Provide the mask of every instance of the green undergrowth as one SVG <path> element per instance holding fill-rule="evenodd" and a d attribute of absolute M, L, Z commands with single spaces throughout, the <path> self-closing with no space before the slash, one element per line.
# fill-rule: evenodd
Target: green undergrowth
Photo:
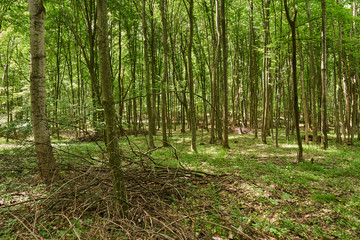
<path fill-rule="evenodd" d="M 230 149 L 221 148 L 221 143 L 209 144 L 209 134 L 199 132 L 197 152 L 190 152 L 190 135 L 176 132 L 169 139 L 170 147 L 162 148 L 161 136 L 155 136 L 155 145 L 159 148 L 149 152 L 146 136 L 130 136 L 120 138 L 120 145 L 126 161 L 144 159 L 168 167 L 204 172 L 212 176 L 211 180 L 201 185 L 180 178 L 177 184 L 186 186 L 186 192 L 170 193 L 163 198 L 171 213 L 178 213 L 179 219 L 173 220 L 181 222 L 191 230 L 194 239 L 209 239 L 209 237 L 218 237 L 222 239 L 245 239 L 249 237 L 255 239 L 269 238 L 282 239 L 360 239 L 360 142 L 356 140 L 354 146 L 341 146 L 331 139 L 329 148 L 325 151 L 315 144 L 304 144 L 304 163 L 297 163 L 297 147 L 294 137 L 286 142 L 283 137 L 279 138 L 279 147 L 275 147 L 275 140 L 268 137 L 268 144 L 264 145 L 251 134 L 229 136 Z M 14 148 L 17 142 L 7 143 L 0 139 L 1 151 L 0 167 L 10 169 L 0 172 L 0 193 L 1 197 L 0 210 L 6 218 L 0 216 L 0 239 L 11 239 L 16 232 L 13 228 L 18 220 L 11 211 L 19 211 L 26 206 L 20 204 L 10 208 L 6 206 L 29 199 L 30 198 L 16 193 L 31 192 L 32 196 L 45 196 L 44 186 L 27 180 L 36 174 L 36 164 L 32 152 L 28 150 L 29 156 L 22 159 L 17 158 L 12 160 L 10 156 L 23 147 Z M 83 163 L 99 166 L 106 162 L 106 157 L 103 153 L 104 143 L 99 143 L 60 140 L 52 142 L 61 162 L 78 161 L 79 165 Z M 86 220 L 93 223 L 87 225 L 83 219 L 70 218 L 65 221 L 78 231 L 62 229 L 53 230 L 45 227 L 46 223 L 41 224 L 41 233 L 36 233 L 45 238 L 52 236 L 56 238 L 74 238 L 92 231 L 89 226 L 99 219 L 91 217 Z M 125 231 L 111 231 L 111 236 L 124 237 Z M 52 227 L 58 226 L 59 222 L 55 222 Z M 74 158 L 74 156 L 82 156 L 85 158 Z M 150 223 L 144 222 L 142 228 Z M 159 231 L 164 228 L 153 227 Z M 176 240 L 176 234 L 172 236 Z M 172 233 L 168 232 L 170 238 Z"/>

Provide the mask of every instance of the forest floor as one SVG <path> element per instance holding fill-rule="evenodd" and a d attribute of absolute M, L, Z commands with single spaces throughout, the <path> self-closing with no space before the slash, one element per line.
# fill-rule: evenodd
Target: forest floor
<path fill-rule="evenodd" d="M 356 140 L 354 146 L 340 146 L 331 138 L 328 150 L 323 150 L 316 144 L 304 144 L 305 163 L 296 163 L 297 147 L 294 137 L 286 142 L 281 134 L 279 147 L 275 147 L 275 141 L 269 137 L 268 144 L 264 145 L 251 134 L 230 134 L 229 141 L 231 149 L 227 150 L 218 145 L 209 144 L 209 134 L 205 131 L 198 131 L 198 153 L 190 152 L 190 135 L 176 132 L 170 137 L 171 147 L 165 148 L 160 147 L 152 151 L 147 150 L 146 136 L 131 136 L 122 138 L 120 142 L 124 157 L 124 170 L 130 207 L 128 219 L 119 219 L 111 208 L 111 176 L 103 153 L 104 143 L 82 142 L 72 139 L 53 140 L 58 163 L 59 175 L 51 185 L 44 186 L 38 178 L 33 147 L 30 142 L 0 139 L 0 239 L 218 239 L 360 239 L 360 142 Z M 161 136 L 156 136 L 156 146 L 161 146 Z"/>

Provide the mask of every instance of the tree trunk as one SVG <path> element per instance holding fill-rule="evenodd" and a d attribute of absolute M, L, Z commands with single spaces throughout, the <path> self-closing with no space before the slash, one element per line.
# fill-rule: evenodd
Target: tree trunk
<path fill-rule="evenodd" d="M 15 38 L 14 36 L 12 39 L 8 41 L 6 53 L 6 60 L 3 71 L 2 83 L 5 85 L 6 85 L 6 96 L 7 102 L 6 100 L 7 110 L 7 120 L 8 128 L 12 119 L 11 114 L 11 105 L 9 87 L 9 82 L 8 75 L 9 71 L 10 59 L 11 59 L 14 46 L 14 42 Z M 6 136 L 6 142 L 10 141 L 9 140 L 9 131 L 7 131 Z M 1 60 L 0 63 L 1 65 Z M 1 90 L 0 93 L 1 95 Z"/>
<path fill-rule="evenodd" d="M 337 64 L 336 47 L 338 47 L 338 46 L 336 42 L 336 29 L 334 19 L 332 19 L 333 31 L 334 32 L 333 39 L 333 54 L 334 62 L 333 67 L 334 83 L 333 87 L 334 95 L 335 118 L 334 129 L 335 127 L 336 141 L 338 143 L 340 143 L 340 128 L 339 113 L 339 109 L 337 89 L 337 67 L 336 69 Z"/>
<path fill-rule="evenodd" d="M 152 129 L 154 137 L 156 134 L 156 121 L 157 117 L 156 104 L 157 88 L 156 90 L 156 75 L 155 56 L 155 35 L 154 16 L 153 1 L 150 1 L 150 17 L 151 37 L 150 45 L 151 65 L 151 78 L 152 98 L 152 109 L 154 127 Z"/>
<path fill-rule="evenodd" d="M 55 172 L 55 165 L 56 161 L 53 154 L 48 126 L 48 121 L 46 111 L 46 89 L 45 68 L 46 64 L 45 41 L 45 10 L 42 0 L 28 0 L 31 26 L 30 24 L 30 48 L 31 58 L 30 81 L 31 109 L 36 156 L 41 178 L 46 182 L 50 182 L 52 179 Z"/>
<path fill-rule="evenodd" d="M 322 16 L 322 45 L 321 43 L 322 48 L 321 69 L 322 96 L 321 115 L 321 123 L 322 121 L 321 130 L 321 144 L 322 148 L 326 149 L 328 148 L 327 129 L 327 104 L 326 102 L 327 98 L 326 97 L 327 91 L 326 66 L 327 61 L 326 48 L 326 0 L 321 0 Z"/>
<path fill-rule="evenodd" d="M 344 99 L 342 83 L 343 70 L 342 59 L 342 26 L 343 25 L 339 24 L 339 36 L 338 55 L 339 55 L 338 59 L 338 82 L 339 88 L 338 92 L 339 104 L 339 110 L 341 126 L 342 144 L 344 145 L 348 144 L 346 142 L 346 135 L 344 115 L 344 108 L 343 103 Z"/>
<path fill-rule="evenodd" d="M 303 154 L 302 143 L 300 134 L 299 121 L 299 109 L 298 105 L 297 84 L 297 77 L 296 56 L 296 24 L 297 10 L 295 10 L 294 18 L 293 21 L 290 17 L 290 15 L 289 10 L 287 4 L 287 0 L 284 0 L 284 4 L 286 12 L 287 19 L 291 28 L 292 36 L 292 75 L 293 85 L 292 83 L 293 89 L 293 98 L 294 118 L 294 122 L 296 130 L 297 140 L 299 149 L 298 156 L 298 162 L 303 162 Z"/>
<path fill-rule="evenodd" d="M 191 151 L 195 152 L 197 151 L 196 146 L 196 114 L 195 110 L 194 93 L 194 89 L 193 72 L 192 67 L 193 69 L 192 58 L 192 53 L 193 35 L 193 31 L 194 25 L 193 21 L 194 21 L 193 11 L 194 5 L 193 0 L 190 0 L 189 12 L 190 28 L 189 40 L 188 53 L 188 60 L 189 82 L 190 114 L 190 121 L 191 137 L 192 135 L 191 142 Z"/>
<path fill-rule="evenodd" d="M 263 17 L 264 39 L 264 48 L 263 59 L 262 82 L 262 120 L 261 139 L 261 143 L 265 144 L 267 143 L 266 138 L 268 129 L 267 128 L 268 124 L 267 123 L 269 112 L 269 93 L 268 88 L 269 84 L 269 66 L 270 62 L 268 54 L 269 34 L 270 36 L 269 22 L 270 8 L 269 10 L 271 0 L 266 0 L 263 6 Z"/>
<path fill-rule="evenodd" d="M 146 0 L 142 0 L 142 24 L 143 28 L 144 46 L 144 62 L 145 66 L 146 96 L 147 110 L 149 130 L 148 129 L 149 135 L 149 146 L 151 149 L 155 148 L 154 140 L 153 138 L 153 134 L 155 126 L 155 122 L 153 116 L 152 109 L 151 82 L 149 69 L 148 54 L 148 39 L 147 32 L 146 11 Z"/>
<path fill-rule="evenodd" d="M 312 127 L 313 141 L 317 143 L 317 116 L 316 111 L 317 113 L 316 104 L 316 75 L 315 70 L 314 49 L 314 44 L 312 40 L 313 38 L 313 25 L 311 21 L 309 22 L 310 40 L 311 38 L 310 45 L 309 53 L 310 57 L 310 62 L 311 82 L 311 99 L 312 123 Z M 311 14 L 308 0 L 306 2 L 307 10 L 307 14 L 310 21 L 311 19 Z"/>
<path fill-rule="evenodd" d="M 305 85 L 305 75 L 304 58 L 302 52 L 302 44 L 303 43 L 299 42 L 299 49 L 300 63 L 301 81 L 302 98 L 302 102 L 304 114 L 305 128 L 305 143 L 308 143 L 309 141 L 309 127 L 310 129 L 309 123 L 309 119 L 308 106 L 306 94 Z"/>
<path fill-rule="evenodd" d="M 169 146 L 169 144 L 167 138 L 167 125 L 166 118 L 167 120 L 166 111 L 166 103 L 167 105 L 165 87 L 167 83 L 168 79 L 168 64 L 167 57 L 168 53 L 167 49 L 167 26 L 165 14 L 165 10 L 166 0 L 161 0 L 161 15 L 163 30 L 162 40 L 164 53 L 164 65 L 162 82 L 161 87 L 161 113 L 162 139 L 163 145 L 164 147 Z"/>
<path fill-rule="evenodd" d="M 117 134 L 116 119 L 115 104 L 113 94 L 110 60 L 110 55 L 107 36 L 107 0 L 97 0 L 97 16 L 98 38 L 99 57 L 100 69 L 100 76 L 102 88 L 102 98 L 104 109 L 106 129 L 107 146 L 106 144 L 109 160 L 109 165 L 111 170 L 114 195 L 114 203 L 116 212 L 121 216 L 127 216 L 128 210 L 127 196 L 126 191 L 122 168 L 122 159 L 123 157 L 120 151 Z"/>
<path fill-rule="evenodd" d="M 226 35 L 226 27 L 225 4 L 225 0 L 221 0 L 221 14 L 222 36 L 223 57 L 222 62 L 223 60 L 223 115 L 222 136 L 222 146 L 225 148 L 231 148 L 229 147 L 228 138 L 228 87 L 227 74 L 228 62 L 227 64 L 228 58 L 227 42 L 226 40 L 227 36 Z"/>

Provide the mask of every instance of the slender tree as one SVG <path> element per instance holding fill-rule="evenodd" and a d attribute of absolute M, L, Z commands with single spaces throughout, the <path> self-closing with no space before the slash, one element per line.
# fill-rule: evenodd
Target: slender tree
<path fill-rule="evenodd" d="M 222 58 L 223 64 L 223 91 L 224 89 L 223 98 L 223 116 L 222 137 L 222 146 L 225 148 L 231 148 L 229 147 L 228 138 L 228 88 L 227 73 L 228 63 L 227 64 L 228 59 L 227 38 L 226 25 L 225 4 L 225 0 L 221 0 L 221 25 L 222 35 L 221 33 L 222 39 L 222 46 L 223 60 Z"/>
<path fill-rule="evenodd" d="M 161 116 L 162 128 L 163 146 L 169 146 L 169 144 L 167 138 L 167 123 L 166 119 L 167 119 L 166 112 L 167 104 L 165 88 L 166 85 L 168 80 L 168 57 L 167 36 L 167 23 L 165 13 L 166 0 L 161 0 L 161 16 L 163 31 L 162 40 L 164 53 L 163 56 L 164 60 L 162 84 L 161 85 Z"/>
<path fill-rule="evenodd" d="M 313 141 L 315 142 L 319 141 L 317 139 L 317 128 L 318 130 L 317 123 L 317 119 L 316 98 L 316 80 L 315 63 L 314 52 L 313 31 L 313 24 L 311 20 L 311 13 L 309 4 L 308 0 L 306 2 L 307 10 L 307 14 L 310 21 L 309 22 L 310 40 L 311 38 L 309 50 L 310 62 L 311 85 L 311 105 L 312 119 L 311 117 L 312 125 Z"/>
<path fill-rule="evenodd" d="M 146 17 L 146 0 L 142 0 L 142 24 L 143 28 L 144 48 L 144 57 L 145 71 L 146 91 L 147 111 L 148 115 L 149 129 L 149 147 L 151 148 L 155 148 L 154 140 L 153 138 L 153 134 L 155 126 L 155 122 L 153 117 L 152 100 L 151 83 L 149 67 L 148 48 L 147 24 Z"/>
<path fill-rule="evenodd" d="M 116 121 L 115 101 L 114 101 L 112 81 L 111 73 L 110 56 L 108 41 L 107 4 L 107 0 L 97 0 L 97 16 L 98 38 L 99 61 L 100 65 L 100 75 L 102 90 L 102 99 L 104 110 L 106 128 L 107 150 L 112 177 L 114 196 L 114 203 L 116 210 L 120 216 L 126 216 L 128 211 L 127 195 L 125 185 L 122 168 L 122 155 L 119 148 Z"/>
<path fill-rule="evenodd" d="M 258 115 L 257 106 L 257 100 L 258 98 L 257 93 L 257 89 L 258 85 L 256 57 L 255 42 L 254 18 L 253 8 L 253 1 L 251 0 L 250 3 L 250 11 L 249 15 L 250 27 L 249 53 L 249 67 L 250 89 L 250 124 L 251 128 L 254 128 L 254 132 L 255 138 L 257 138 L 258 132 L 258 126 L 257 113 Z"/>
<path fill-rule="evenodd" d="M 298 154 L 298 162 L 302 162 L 303 160 L 303 151 L 301 138 L 300 134 L 299 119 L 298 94 L 297 93 L 297 75 L 296 48 L 296 25 L 297 9 L 295 9 L 294 17 L 295 18 L 291 19 L 287 3 L 287 0 L 284 0 L 284 5 L 286 13 L 286 16 L 291 29 L 292 37 L 292 75 L 293 97 L 294 118 L 294 122 L 296 131 L 297 140 L 299 149 Z"/>
<path fill-rule="evenodd" d="M 326 110 L 327 105 L 326 100 L 327 91 L 326 66 L 327 61 L 326 56 L 327 58 L 326 51 L 326 0 L 321 0 L 322 17 L 321 40 L 322 51 L 321 58 L 321 84 L 322 94 L 321 101 L 322 99 L 321 108 L 321 122 L 322 120 L 321 128 L 321 144 L 322 148 L 326 149 L 328 148 L 327 129 L 327 108 Z"/>
<path fill-rule="evenodd" d="M 270 39 L 270 28 L 269 24 L 270 6 L 270 0 L 266 0 L 263 4 L 263 17 L 264 39 L 264 46 L 263 50 L 264 52 L 263 59 L 262 82 L 262 106 L 263 110 L 262 115 L 262 124 L 261 141 L 263 144 L 267 144 L 266 138 L 268 130 L 268 126 L 267 121 L 270 113 L 269 112 L 270 90 L 269 92 L 270 68 L 270 58 L 268 50 L 269 46 L 268 46 Z"/>
<path fill-rule="evenodd" d="M 30 24 L 30 48 L 31 58 L 30 81 L 31 107 L 32 125 L 34 135 L 35 149 L 40 176 L 45 182 L 50 182 L 54 176 L 56 159 L 53 154 L 48 126 L 48 121 L 46 111 L 46 88 L 45 67 L 46 63 L 45 46 L 45 8 L 42 0 L 28 0 L 31 26 Z"/>
<path fill-rule="evenodd" d="M 197 152 L 196 145 L 196 115 L 195 111 L 194 92 L 194 86 L 193 75 L 192 52 L 193 38 L 194 18 L 193 13 L 194 5 L 193 0 L 190 0 L 189 2 L 190 4 L 189 9 L 190 31 L 189 36 L 188 57 L 188 65 L 189 63 L 188 70 L 189 83 L 190 105 L 190 119 L 191 137 L 192 135 L 191 142 L 191 151 Z"/>

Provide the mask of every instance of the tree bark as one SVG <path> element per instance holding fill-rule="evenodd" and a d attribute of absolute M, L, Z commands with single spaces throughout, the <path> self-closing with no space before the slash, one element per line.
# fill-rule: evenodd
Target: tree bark
<path fill-rule="evenodd" d="M 229 147 L 228 138 L 228 90 L 227 71 L 228 65 L 227 60 L 228 62 L 228 57 L 226 29 L 226 25 L 225 6 L 225 0 L 221 0 L 221 16 L 222 34 L 223 60 L 222 58 L 223 64 L 223 92 L 224 90 L 223 97 L 223 116 L 222 137 L 222 146 L 225 148 L 231 148 Z"/>
<path fill-rule="evenodd" d="M 190 0 L 189 12 L 190 28 L 189 38 L 188 55 L 188 60 L 189 82 L 190 114 L 190 121 L 191 137 L 192 135 L 191 142 L 191 151 L 195 152 L 197 151 L 196 146 L 196 114 L 195 110 L 194 93 L 194 89 L 193 72 L 192 68 L 193 68 L 192 60 L 192 56 L 193 34 L 193 30 L 194 22 L 193 24 L 194 19 L 193 12 L 194 5 L 193 0 Z"/>
<path fill-rule="evenodd" d="M 322 148 L 326 149 L 328 148 L 327 129 L 327 106 L 326 99 L 327 89 L 326 84 L 327 86 L 326 71 L 327 58 L 326 51 L 326 0 L 321 0 L 322 18 L 322 45 L 321 43 L 322 48 L 321 69 L 321 78 L 322 92 L 321 119 L 321 144 Z"/>
<path fill-rule="evenodd" d="M 153 134 L 155 126 L 155 122 L 153 117 L 152 108 L 152 98 L 150 72 L 149 70 L 148 47 L 147 24 L 146 19 L 146 0 L 142 0 L 142 24 L 143 28 L 144 46 L 144 57 L 146 85 L 146 96 L 147 110 L 149 130 L 148 129 L 149 135 L 149 146 L 151 149 L 155 148 Z"/>
<path fill-rule="evenodd" d="M 253 5 L 253 1 L 250 1 L 250 38 L 249 45 L 250 61 L 249 65 L 250 91 L 250 127 L 254 129 L 254 134 L 256 139 L 258 136 L 258 123 L 257 116 L 258 118 L 257 103 L 257 98 L 258 100 L 257 93 L 258 82 L 257 71 L 257 63 L 255 47 L 255 37 L 254 22 Z"/>
<path fill-rule="evenodd" d="M 314 49 L 314 44 L 312 40 L 313 36 L 313 25 L 311 21 L 309 22 L 310 40 L 311 38 L 309 52 L 310 58 L 310 62 L 311 82 L 311 102 L 312 122 L 312 126 L 313 140 L 314 142 L 318 142 L 317 137 L 317 116 L 316 111 L 317 113 L 316 104 L 316 75 L 315 70 Z M 308 0 L 306 2 L 307 10 L 307 14 L 310 21 L 311 19 L 311 14 Z"/>
<path fill-rule="evenodd" d="M 297 86 L 297 82 L 296 51 L 296 22 L 297 12 L 296 8 L 293 21 L 290 17 L 290 15 L 289 10 L 287 4 L 287 0 L 284 0 L 284 4 L 286 12 L 286 16 L 288 21 L 291 28 L 292 36 L 292 75 L 293 85 L 292 83 L 293 89 L 293 98 L 294 118 L 294 122 L 296 130 L 297 140 L 299 149 L 298 156 L 298 162 L 303 162 L 303 151 L 299 125 L 299 110 L 298 103 Z"/>
<path fill-rule="evenodd" d="M 264 48 L 263 59 L 262 82 L 262 111 L 263 109 L 262 116 L 262 120 L 261 139 L 261 143 L 266 144 L 267 142 L 266 138 L 267 134 L 268 128 L 267 129 L 268 123 L 267 123 L 269 112 L 269 93 L 268 89 L 269 85 L 269 65 L 270 63 L 268 53 L 268 48 L 270 31 L 269 24 L 269 17 L 270 11 L 269 9 L 271 0 L 266 0 L 263 6 L 263 15 L 264 37 Z"/>
<path fill-rule="evenodd" d="M 28 0 L 31 26 L 30 24 L 30 48 L 31 58 L 30 81 L 31 108 L 33 129 L 36 155 L 41 178 L 46 182 L 50 182 L 54 176 L 56 160 L 53 154 L 48 126 L 48 121 L 46 111 L 46 83 L 45 75 L 46 73 L 45 68 L 46 64 L 45 45 L 45 10 L 42 0 Z"/>
<path fill-rule="evenodd" d="M 163 145 L 164 147 L 169 146 L 169 144 L 167 138 L 167 125 L 166 118 L 167 120 L 166 111 L 166 103 L 167 105 L 165 87 L 167 83 L 168 79 L 168 59 L 167 57 L 168 53 L 167 48 L 168 50 L 167 43 L 167 26 L 165 14 L 165 8 L 166 0 L 161 0 L 161 15 L 163 30 L 162 41 L 163 45 L 164 57 L 164 69 L 161 87 L 161 113 L 162 139 Z"/>
<path fill-rule="evenodd" d="M 304 59 L 302 51 L 302 44 L 303 43 L 299 42 L 299 49 L 300 63 L 301 81 L 302 98 L 302 102 L 304 114 L 305 128 L 305 143 L 308 143 L 309 141 L 309 130 L 310 126 L 309 119 L 308 106 L 306 94 L 305 85 L 305 74 Z"/>
<path fill-rule="evenodd" d="M 343 103 L 344 99 L 342 83 L 343 70 L 342 59 L 343 58 L 342 55 L 342 26 L 339 22 L 339 35 L 338 54 L 338 83 L 339 87 L 338 91 L 339 105 L 339 110 L 341 126 L 341 134 L 342 144 L 344 145 L 348 144 L 346 142 L 346 135 L 344 115 L 344 108 Z"/>
<path fill-rule="evenodd" d="M 337 84 L 338 79 L 337 72 L 337 67 L 336 69 L 337 64 L 337 60 L 336 47 L 338 47 L 337 43 L 336 42 L 336 29 L 334 19 L 332 19 L 333 31 L 334 32 L 333 39 L 333 53 L 334 63 L 333 67 L 334 83 L 333 87 L 334 95 L 335 118 L 334 129 L 335 127 L 336 141 L 338 143 L 340 143 L 340 130 L 339 111 L 339 106 L 338 102 L 339 100 L 337 92 L 338 85 Z"/>
<path fill-rule="evenodd" d="M 127 216 L 128 211 L 128 207 L 126 190 L 122 168 L 122 159 L 123 157 L 119 147 L 116 123 L 116 119 L 115 104 L 113 94 L 112 80 L 111 75 L 110 56 L 107 33 L 107 0 L 97 0 L 97 11 L 98 43 L 99 54 L 100 72 L 100 76 L 102 88 L 102 100 L 104 108 L 106 131 L 107 145 L 106 145 L 112 177 L 114 196 L 114 203 L 116 212 L 121 216 Z"/>

